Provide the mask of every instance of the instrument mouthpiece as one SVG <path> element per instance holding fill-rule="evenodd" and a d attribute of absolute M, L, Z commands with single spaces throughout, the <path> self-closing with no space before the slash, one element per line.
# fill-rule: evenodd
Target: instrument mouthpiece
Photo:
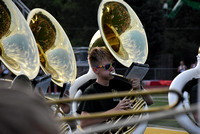
<path fill-rule="evenodd" d="M 111 75 L 123 78 L 127 79 L 123 76 L 123 75 L 115 73 L 113 70 L 112 72 L 110 72 Z"/>

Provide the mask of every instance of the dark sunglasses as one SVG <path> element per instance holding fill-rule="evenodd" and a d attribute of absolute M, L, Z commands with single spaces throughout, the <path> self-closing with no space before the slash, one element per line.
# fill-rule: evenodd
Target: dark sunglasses
<path fill-rule="evenodd" d="M 112 67 L 110 66 L 115 67 L 116 65 L 116 63 L 114 62 L 112 63 L 108 63 L 110 64 L 96 66 L 95 68 L 105 68 L 103 69 L 108 70 Z"/>

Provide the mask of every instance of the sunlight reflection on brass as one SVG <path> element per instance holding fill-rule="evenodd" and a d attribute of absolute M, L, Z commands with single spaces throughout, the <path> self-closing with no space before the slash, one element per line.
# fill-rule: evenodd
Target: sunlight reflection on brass
<path fill-rule="evenodd" d="M 24 74 L 30 78 L 28 79 L 32 79 L 36 77 L 39 71 L 39 63 L 40 65 L 39 59 L 39 55 L 36 43 L 33 35 L 25 19 L 19 10 L 12 1 L 3 1 L 0 3 L 1 5 L 1 10 L 5 10 L 0 12 L 1 16 L 3 16 L 2 21 L 0 21 L 1 29 L 1 33 L 3 33 L 3 35 L 1 34 L 0 44 L 1 52 L 1 56 L 0 58 L 2 61 L 10 71 L 16 75 Z M 6 22 L 4 21 L 6 20 L 10 20 L 10 22 Z M 8 12 L 6 17 L 5 13 L 6 12 Z M 1 27 L 3 26 L 8 26 L 10 27 Z M 4 25 L 4 23 L 8 24 Z"/>
<path fill-rule="evenodd" d="M 40 58 L 41 66 L 45 73 L 47 74 L 51 74 L 52 78 L 52 81 L 56 84 L 62 87 L 64 83 L 70 82 L 73 84 L 74 81 L 76 77 L 76 62 L 74 53 L 69 40 L 67 36 L 62 28 L 52 15 L 51 15 L 46 11 L 42 9 L 36 8 L 31 11 L 28 16 L 27 20 L 30 27 L 35 37 L 38 46 Z"/>
<path fill-rule="evenodd" d="M 98 24 L 100 28 L 99 31 L 96 32 L 91 41 L 89 48 L 90 49 L 96 46 L 106 46 L 109 50 L 120 63 L 129 68 L 133 61 L 134 62 L 144 64 L 147 58 L 148 52 L 148 45 L 146 35 L 142 24 L 139 19 L 135 13 L 126 3 L 113 1 L 109 2 L 106 1 L 101 4 L 99 8 L 100 12 L 98 16 Z"/>

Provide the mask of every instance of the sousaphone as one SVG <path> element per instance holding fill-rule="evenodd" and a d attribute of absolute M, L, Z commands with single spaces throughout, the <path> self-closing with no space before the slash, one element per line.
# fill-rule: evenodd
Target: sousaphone
<path fill-rule="evenodd" d="M 190 93 L 192 89 L 192 86 L 198 85 L 197 88 L 196 92 L 194 92 L 196 96 L 196 101 L 197 105 L 199 102 L 199 98 L 198 98 L 200 94 L 198 88 L 199 90 L 199 86 L 200 70 L 200 48 L 197 57 L 197 65 L 195 68 L 189 69 L 181 73 L 174 78 L 169 88 L 169 90 L 175 90 L 181 94 L 183 94 L 185 100 L 177 105 L 175 109 L 180 111 L 190 109 L 190 106 L 192 106 L 192 102 L 189 102 L 189 96 L 191 97 L 193 97 L 185 93 L 189 92 L 188 91 L 184 91 L 185 89 L 186 83 L 187 85 L 190 81 L 191 82 L 191 86 L 187 86 L 191 88 L 187 89 L 189 90 Z M 194 114 L 190 113 L 186 113 L 178 115 L 175 116 L 175 118 L 180 125 L 188 132 L 192 134 L 196 134 L 200 132 L 200 125 L 198 120 L 200 115 L 199 116 L 199 111 L 197 111 L 198 119 L 196 119 L 194 118 Z M 174 94 L 170 93 L 168 95 L 168 100 L 170 107 L 178 98 L 178 96 Z M 193 79 L 195 81 L 196 79 L 196 82 L 192 83 Z M 195 98 L 191 98 L 191 99 L 195 99 Z"/>
<path fill-rule="evenodd" d="M 20 75 L 25 75 L 31 80 L 35 78 L 38 75 L 40 62 L 39 58 L 39 54 L 35 40 L 35 39 L 25 19 L 19 10 L 14 3 L 10 0 L 0 0 L 0 59 L 3 63 L 11 72 L 17 76 Z"/>
<path fill-rule="evenodd" d="M 147 58 L 148 52 L 148 44 L 144 28 L 138 17 L 129 5 L 123 1 L 119 0 L 103 0 L 100 5 L 99 7 L 98 14 L 98 21 L 99 29 L 95 34 L 93 37 L 89 46 L 89 52 L 93 47 L 100 46 L 106 46 L 114 57 L 117 60 L 123 65 L 127 67 L 131 67 L 129 66 L 134 62 L 144 64 Z"/>
<path fill-rule="evenodd" d="M 74 53 L 70 42 L 65 32 L 57 21 L 51 14 L 44 10 L 39 8 L 34 8 L 36 9 L 31 10 L 29 14 L 28 13 L 27 21 L 32 31 L 38 46 L 40 59 L 40 63 L 41 67 L 45 73 L 46 74 L 50 74 L 54 83 L 61 87 L 66 83 L 71 82 L 72 85 L 74 81 L 75 80 L 77 71 L 76 70 L 76 62 Z"/>
<path fill-rule="evenodd" d="M 75 56 L 70 42 L 65 32 L 57 21 L 51 14 L 44 10 L 40 8 L 36 8 L 32 10 L 31 10 L 29 14 L 28 13 L 27 21 L 32 31 L 36 41 L 38 47 L 40 60 L 40 65 L 42 69 L 46 75 L 51 75 L 51 79 L 56 85 L 60 86 L 64 91 L 66 87 L 68 88 L 72 85 L 73 85 L 77 73 Z M 52 107 L 51 107 L 55 113 L 55 115 L 59 118 L 63 117 L 65 115 L 63 110 L 61 109 L 59 105 L 52 105 Z M 71 127 L 67 124 L 65 123 L 63 125 L 62 123 L 60 130 L 64 131 L 63 132 L 63 133 L 67 133 L 71 131 Z M 46 96 L 46 100 L 47 99 L 53 100 L 53 99 Z"/>
<path fill-rule="evenodd" d="M 111 53 L 117 61 L 126 67 L 130 67 L 133 62 L 144 64 L 147 58 L 148 52 L 148 45 L 146 36 L 145 31 L 142 24 L 137 16 L 130 6 L 125 2 L 121 0 L 102 0 L 98 10 L 98 20 L 99 30 L 96 32 L 91 40 L 89 47 L 89 52 L 94 47 L 106 47 Z M 91 79 L 95 78 L 94 74 L 90 66 L 88 73 L 76 79 L 75 84 L 70 89 L 71 97 L 77 97 L 81 95 L 81 91 L 78 89 L 81 85 L 83 83 Z M 143 133 L 147 125 L 147 122 L 137 125 L 137 128 L 134 128 L 134 132 L 132 130 L 126 133 Z M 75 116 L 77 115 L 76 112 L 77 104 L 75 101 L 72 106 L 72 110 Z M 144 108 L 147 108 L 146 104 Z M 77 94 L 75 93 L 78 90 Z"/>

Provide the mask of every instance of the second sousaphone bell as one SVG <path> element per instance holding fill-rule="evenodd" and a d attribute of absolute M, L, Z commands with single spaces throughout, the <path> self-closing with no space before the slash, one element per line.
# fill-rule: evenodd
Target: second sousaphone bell
<path fill-rule="evenodd" d="M 67 88 L 63 85 L 69 86 L 73 84 L 76 77 L 77 70 L 76 69 L 76 62 L 74 53 L 69 40 L 65 32 L 57 21 L 51 14 L 44 10 L 39 8 L 34 8 L 36 9 L 32 9 L 27 18 L 28 23 L 34 35 L 39 50 L 40 62 L 41 67 L 45 73 L 46 75 L 51 74 L 52 79 L 51 80 L 56 84 L 61 87 L 65 90 Z M 54 112 L 55 112 L 55 116 L 59 118 L 63 117 L 65 115 L 63 111 L 62 109 L 61 111 L 60 105 L 52 105 L 51 107 Z M 67 133 L 72 130 L 71 129 L 71 128 L 66 122 L 62 122 L 62 123 L 59 128 L 62 132 L 60 133 Z M 51 99 L 53 98 L 46 97 L 46 99 Z"/>
<path fill-rule="evenodd" d="M 28 23 L 33 33 L 36 40 L 39 51 L 40 59 L 41 66 L 45 73 L 47 74 L 51 74 L 53 82 L 63 88 L 63 84 L 66 83 L 71 82 L 72 85 L 76 77 L 76 62 L 74 53 L 69 40 L 63 29 L 57 21 L 51 14 L 44 10 L 39 8 L 35 8 L 37 9 L 32 9 L 27 18 Z"/>

